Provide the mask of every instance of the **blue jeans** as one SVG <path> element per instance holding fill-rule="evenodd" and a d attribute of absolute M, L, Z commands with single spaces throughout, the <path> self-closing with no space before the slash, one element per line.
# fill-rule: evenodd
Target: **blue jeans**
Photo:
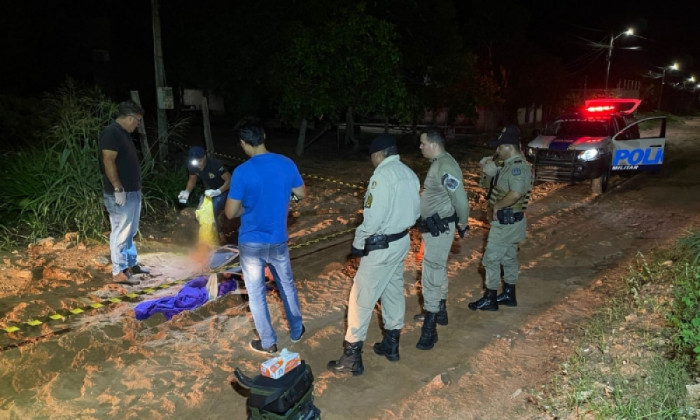
<path fill-rule="evenodd" d="M 135 191 L 133 192 L 126 192 L 126 200 L 125 204 L 121 206 L 117 206 L 113 194 L 103 194 L 104 203 L 109 214 L 111 228 L 110 239 L 109 237 L 111 260 L 113 265 L 112 270 L 112 275 L 117 275 L 122 271 L 137 264 L 137 251 L 133 239 L 138 231 L 141 208 L 141 191 Z"/>
<path fill-rule="evenodd" d="M 290 336 L 295 339 L 301 336 L 303 326 L 298 297 L 292 274 L 288 246 L 286 242 L 277 244 L 255 243 L 240 243 L 238 247 L 240 254 L 239 258 L 244 280 L 249 298 L 249 307 L 253 316 L 254 324 L 265 349 L 277 343 L 277 335 L 271 324 L 266 298 L 265 275 L 264 276 L 265 266 L 269 267 L 281 296 L 290 332 Z"/>

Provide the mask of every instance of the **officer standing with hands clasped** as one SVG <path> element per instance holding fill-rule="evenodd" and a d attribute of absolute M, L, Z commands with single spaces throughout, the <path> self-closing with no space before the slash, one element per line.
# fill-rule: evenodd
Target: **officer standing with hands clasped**
<path fill-rule="evenodd" d="M 432 127 L 422 132 L 420 138 L 420 149 L 424 157 L 430 160 L 431 164 L 423 185 L 423 190 L 420 196 L 420 219 L 418 225 L 421 232 L 425 248 L 422 266 L 422 289 L 425 313 L 414 316 L 415 320 L 423 321 L 420 339 L 416 346 L 420 350 L 430 350 L 438 340 L 436 324 L 448 325 L 446 302 L 448 290 L 447 259 L 457 230 L 462 239 L 467 233 L 469 213 L 470 209 L 466 192 L 464 188 L 462 171 L 458 163 L 445 149 L 445 140 L 439 129 Z"/>
<path fill-rule="evenodd" d="M 205 189 L 204 196 L 211 197 L 214 213 L 214 218 L 219 230 L 218 216 L 224 208 L 226 201 L 231 179 L 231 174 L 219 160 L 211 156 L 207 156 L 204 149 L 198 146 L 194 146 L 189 149 L 188 154 L 188 168 L 189 176 L 185 189 L 179 193 L 178 199 L 181 204 L 186 204 L 191 192 L 195 187 L 198 178 L 201 179 Z M 200 204 L 203 199 L 205 197 L 201 197 Z"/>
<path fill-rule="evenodd" d="M 519 269 L 517 257 L 518 243 L 526 237 L 526 219 L 524 214 L 530 195 L 532 184 L 532 174 L 531 167 L 520 152 L 519 128 L 510 125 L 505 127 L 499 137 L 490 144 L 496 148 L 496 158 L 503 160 L 503 168 L 498 168 L 492 158 L 483 158 L 480 163 L 484 171 L 481 186 L 489 189 L 489 202 L 487 210 L 487 217 L 491 225 L 482 261 L 486 274 L 486 289 L 482 298 L 467 305 L 471 310 L 498 311 L 498 305 L 517 306 L 515 287 L 518 280 Z M 497 289 L 501 282 L 501 267 L 503 267 L 503 276 L 504 284 L 502 293 L 497 296 Z"/>
<path fill-rule="evenodd" d="M 326 367 L 333 373 L 361 375 L 364 370 L 361 354 L 374 307 L 378 299 L 381 299 L 381 309 L 385 332 L 382 342 L 374 344 L 374 351 L 392 361 L 399 360 L 399 334 L 404 324 L 405 300 L 403 293 L 404 260 L 408 254 L 410 243 L 409 228 L 414 225 L 419 215 L 419 197 L 420 183 L 414 172 L 401 162 L 394 137 L 385 133 L 375 138 L 370 145 L 371 160 L 375 168 L 364 200 L 364 216 L 362 224 L 356 229 L 350 252 L 361 259 L 349 297 L 347 317 L 347 329 L 344 341 L 344 351 L 339 360 L 330 361 Z"/>

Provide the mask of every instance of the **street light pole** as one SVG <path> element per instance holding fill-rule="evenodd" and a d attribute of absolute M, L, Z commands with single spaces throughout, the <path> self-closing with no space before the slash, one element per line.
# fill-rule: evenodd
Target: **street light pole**
<path fill-rule="evenodd" d="M 678 70 L 678 65 L 677 63 L 673 63 L 673 65 L 669 66 L 663 68 L 661 82 L 658 105 L 658 110 L 661 110 L 662 100 L 662 96 L 665 83 L 665 77 L 666 71 L 667 69 L 674 70 Z"/>
<path fill-rule="evenodd" d="M 611 32 L 610 37 L 609 45 L 607 47 L 608 51 L 607 56 L 607 64 L 605 82 L 605 89 L 607 92 L 608 88 L 609 75 L 611 64 L 611 58 L 614 45 L 614 41 L 623 35 L 633 35 L 634 33 L 633 28 L 630 28 L 614 37 Z"/>

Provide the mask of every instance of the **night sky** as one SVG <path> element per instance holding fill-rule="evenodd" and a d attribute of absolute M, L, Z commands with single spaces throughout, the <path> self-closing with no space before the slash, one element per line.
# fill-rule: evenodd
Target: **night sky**
<path fill-rule="evenodd" d="M 5 3 L 0 19 L 4 60 L 1 85 L 2 92 L 18 95 L 35 95 L 58 85 L 68 76 L 81 80 L 96 81 L 106 86 L 106 90 L 113 96 L 124 95 L 131 89 L 152 89 L 154 73 L 150 2 L 145 0 L 100 1 L 72 0 L 45 0 Z M 700 76 L 700 1 L 681 2 L 549 1 L 524 0 L 515 4 L 522 8 L 529 38 L 548 52 L 561 58 L 572 78 L 581 83 L 601 84 L 605 73 L 605 50 L 591 48 L 586 41 L 607 42 L 611 33 L 617 34 L 632 26 L 639 37 L 617 38 L 612 58 L 611 77 L 629 71 L 624 77 L 640 78 L 640 69 L 654 69 L 678 61 L 682 68 L 674 77 Z M 186 2 L 161 0 L 161 9 L 182 7 Z M 219 3 L 203 1 L 187 7 L 215 7 Z M 259 36 L 264 36 L 276 28 L 266 27 L 262 21 Z M 458 13 L 468 13 L 462 2 L 455 1 Z M 637 51 L 618 49 L 627 46 L 642 47 Z M 168 33 L 164 29 L 163 44 L 168 43 Z M 186 33 L 188 27 L 179 27 L 178 31 Z M 167 70 L 168 55 L 164 62 Z"/>

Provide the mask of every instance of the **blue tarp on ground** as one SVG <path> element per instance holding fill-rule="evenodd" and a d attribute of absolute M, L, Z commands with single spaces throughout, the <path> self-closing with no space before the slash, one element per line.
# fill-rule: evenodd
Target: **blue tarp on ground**
<path fill-rule="evenodd" d="M 204 276 L 188 281 L 175 297 L 166 297 L 140 303 L 134 308 L 136 319 L 141 320 L 145 319 L 157 313 L 163 313 L 166 319 L 170 320 L 173 316 L 185 311 L 194 309 L 202 305 L 208 301 L 208 293 L 206 287 L 208 279 Z M 233 280 L 220 282 L 218 286 L 218 297 L 237 288 L 237 282 L 234 278 Z"/>

